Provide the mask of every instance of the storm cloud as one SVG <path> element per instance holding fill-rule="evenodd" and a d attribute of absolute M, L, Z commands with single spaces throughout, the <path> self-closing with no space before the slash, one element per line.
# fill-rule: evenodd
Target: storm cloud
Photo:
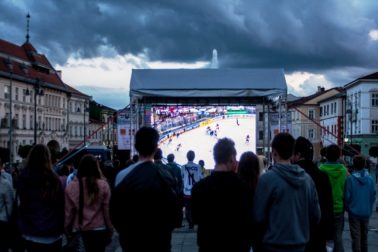
<path fill-rule="evenodd" d="M 136 0 L 132 1 L 116 0 L 96 0 L 22 1 L 2 0 L 0 4 L 0 38 L 20 44 L 25 41 L 25 15 L 30 11 L 31 19 L 30 31 L 31 42 L 55 64 L 64 64 L 70 56 L 85 58 L 131 54 L 135 55 L 142 54 L 151 61 L 190 62 L 210 60 L 213 47 L 218 50 L 220 68 L 239 67 L 281 67 L 288 73 L 296 71 L 307 71 L 326 74 L 327 78 L 338 83 L 370 71 L 378 66 L 378 40 L 373 40 L 369 33 L 378 28 L 378 5 L 375 0 L 368 1 L 342 0 L 313 1 L 301 0 L 276 0 L 272 1 L 260 0 L 162 0 Z"/>

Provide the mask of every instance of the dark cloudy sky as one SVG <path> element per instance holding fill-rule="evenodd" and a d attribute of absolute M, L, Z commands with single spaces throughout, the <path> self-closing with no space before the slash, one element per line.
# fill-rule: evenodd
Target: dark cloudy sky
<path fill-rule="evenodd" d="M 30 12 L 31 18 L 30 31 L 31 41 L 38 51 L 46 55 L 55 67 L 63 70 L 63 79 L 69 84 L 93 96 L 95 100 L 116 108 L 120 108 L 128 105 L 128 89 L 131 68 L 206 67 L 210 61 L 212 49 L 218 49 L 219 68 L 284 68 L 290 92 L 299 95 L 309 95 L 320 85 L 326 87 L 341 86 L 363 75 L 378 71 L 378 2 L 374 0 L 269 0 L 148 0 L 42 0 L 0 0 L 0 38 L 21 45 L 25 40 L 26 13 Z"/>

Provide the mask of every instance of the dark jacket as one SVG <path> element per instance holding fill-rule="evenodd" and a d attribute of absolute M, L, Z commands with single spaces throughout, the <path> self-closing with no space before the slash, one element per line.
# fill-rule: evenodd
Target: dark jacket
<path fill-rule="evenodd" d="M 319 202 L 321 213 L 321 219 L 319 225 L 311 227 L 310 236 L 310 240 L 306 247 L 306 251 L 310 251 L 319 252 L 326 251 L 325 246 L 327 240 L 333 240 L 333 209 L 332 188 L 327 174 L 319 170 L 313 162 L 308 160 L 299 160 L 296 164 L 303 168 L 311 177 L 315 184 L 318 195 Z"/>
<path fill-rule="evenodd" d="M 252 213 L 253 195 L 251 190 L 244 182 L 240 180 L 236 173 L 232 172 L 222 172 L 214 171 L 211 175 L 203 179 L 194 185 L 192 192 L 192 212 L 194 224 L 198 224 L 197 241 L 200 252 L 224 251 L 243 252 L 249 252 L 251 247 L 253 232 Z"/>
<path fill-rule="evenodd" d="M 163 179 L 158 167 L 151 162 L 143 162 L 135 167 L 113 190 L 110 203 L 110 214 L 113 225 L 120 235 L 120 243 L 124 251 L 132 252 L 135 251 L 141 252 L 150 251 L 169 252 L 171 247 L 171 236 L 177 217 L 175 214 L 176 210 L 177 199 L 168 183 Z"/>
<path fill-rule="evenodd" d="M 22 172 L 19 178 L 18 194 L 19 196 L 20 204 L 18 208 L 18 225 L 22 234 L 34 236 L 47 237 L 58 236 L 63 234 L 64 224 L 64 192 L 58 176 L 52 173 L 48 179 L 51 186 L 58 189 L 54 195 L 44 193 L 42 187 L 44 183 L 43 175 L 30 172 L 28 168 L 25 168 Z"/>

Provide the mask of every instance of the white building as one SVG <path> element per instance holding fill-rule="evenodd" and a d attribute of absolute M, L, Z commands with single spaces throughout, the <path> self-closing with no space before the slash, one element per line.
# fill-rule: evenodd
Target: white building
<path fill-rule="evenodd" d="M 349 142 L 360 145 L 361 147 L 361 152 L 366 155 L 369 153 L 370 147 L 378 145 L 378 72 L 368 75 L 357 79 L 349 83 L 344 86 L 346 94 L 346 121 L 345 123 L 346 127 L 345 132 Z"/>
<path fill-rule="evenodd" d="M 321 136 L 321 140 L 324 147 L 332 144 L 336 144 L 340 146 L 343 144 L 344 138 L 344 125 L 345 105 L 344 100 L 345 102 L 345 95 L 342 91 L 341 93 L 335 95 L 328 98 L 322 100 L 318 102 L 320 109 L 320 124 L 322 128 L 320 132 Z"/>
<path fill-rule="evenodd" d="M 36 143 L 47 143 L 51 140 L 56 140 L 60 143 L 61 147 L 71 148 L 75 146 L 84 135 L 84 110 L 78 108 L 83 108 L 84 104 L 89 102 L 90 97 L 74 89 L 63 82 L 60 76 L 60 72 L 55 70 L 45 56 L 39 53 L 28 40 L 21 46 L 0 39 L 0 147 L 6 148 L 11 147 L 12 161 L 21 160 L 17 153 L 19 145 L 28 145 Z M 86 123 L 89 122 L 87 113 Z"/>

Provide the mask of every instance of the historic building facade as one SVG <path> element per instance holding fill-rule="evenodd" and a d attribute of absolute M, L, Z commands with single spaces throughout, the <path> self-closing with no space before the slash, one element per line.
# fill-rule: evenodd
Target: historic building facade
<path fill-rule="evenodd" d="M 89 113 L 87 112 L 85 117 L 85 104 L 89 104 L 90 96 L 84 94 L 64 83 L 60 76 L 60 72 L 55 70 L 45 56 L 39 53 L 28 40 L 23 45 L 19 46 L 4 40 L 0 40 L 0 147 L 7 148 L 11 147 L 12 159 L 13 162 L 20 159 L 17 154 L 18 147 L 21 145 L 31 145 L 35 143 L 46 143 L 51 140 L 56 140 L 60 143 L 61 147 L 72 148 L 79 144 L 84 136 L 85 125 L 89 123 Z"/>
<path fill-rule="evenodd" d="M 357 79 L 345 85 L 346 105 L 346 112 L 345 133 L 347 137 L 348 143 L 357 144 L 361 146 L 361 151 L 364 155 L 368 155 L 370 147 L 378 146 L 378 72 L 368 75 Z"/>

